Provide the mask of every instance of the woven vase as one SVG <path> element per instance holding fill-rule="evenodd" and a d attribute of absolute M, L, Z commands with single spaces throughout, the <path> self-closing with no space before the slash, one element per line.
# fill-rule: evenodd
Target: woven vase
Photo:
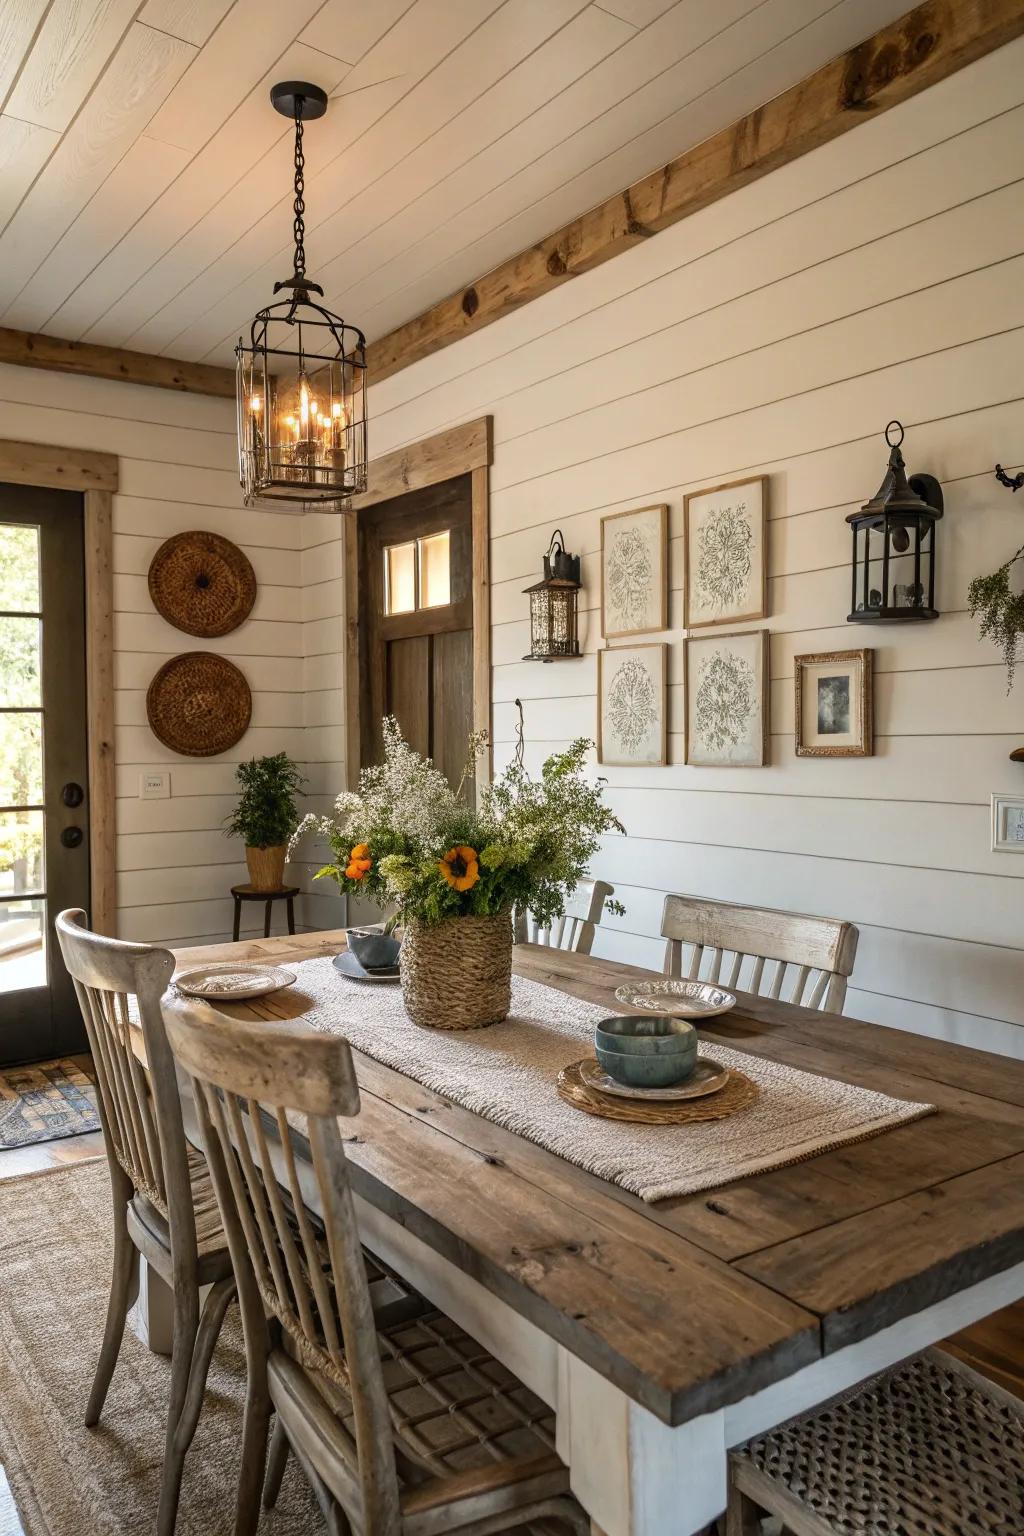
<path fill-rule="evenodd" d="M 507 1017 L 511 1002 L 512 923 L 510 911 L 494 915 L 451 918 L 431 925 L 414 918 L 408 919 L 399 958 L 405 1011 L 415 1024 L 439 1029 L 468 1030 L 496 1023 Z"/>
<path fill-rule="evenodd" d="M 250 882 L 254 890 L 262 892 L 276 892 L 282 889 L 287 849 L 287 844 L 266 847 L 246 846 L 245 853 Z"/>

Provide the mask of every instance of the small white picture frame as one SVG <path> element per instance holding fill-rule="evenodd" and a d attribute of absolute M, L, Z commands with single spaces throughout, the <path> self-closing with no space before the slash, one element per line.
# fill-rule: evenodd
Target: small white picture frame
<path fill-rule="evenodd" d="M 598 692 L 597 755 L 599 763 L 622 766 L 664 766 L 667 762 L 667 644 L 648 643 L 598 650 Z"/>
<path fill-rule="evenodd" d="M 1024 854 L 1024 796 L 1015 796 L 993 793 L 991 797 L 992 817 L 992 851 Z"/>

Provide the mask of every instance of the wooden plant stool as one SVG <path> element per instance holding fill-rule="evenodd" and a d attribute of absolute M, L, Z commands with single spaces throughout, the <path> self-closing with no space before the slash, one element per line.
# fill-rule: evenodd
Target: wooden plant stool
<path fill-rule="evenodd" d="M 284 899 L 287 904 L 287 928 L 290 935 L 295 935 L 294 898 L 300 891 L 299 887 L 283 887 L 276 891 L 258 891 L 249 883 L 233 886 L 230 891 L 234 899 L 233 942 L 239 942 L 241 911 L 243 902 L 261 901 L 265 904 L 264 927 L 264 938 L 270 938 L 273 902 Z"/>
<path fill-rule="evenodd" d="M 771 1430 L 731 1454 L 726 1536 L 755 1536 L 764 1513 L 779 1517 L 792 1536 L 1005 1536 L 1024 1531 L 1024 1403 L 940 1350 L 929 1350 L 896 1369 L 795 1420 Z"/>

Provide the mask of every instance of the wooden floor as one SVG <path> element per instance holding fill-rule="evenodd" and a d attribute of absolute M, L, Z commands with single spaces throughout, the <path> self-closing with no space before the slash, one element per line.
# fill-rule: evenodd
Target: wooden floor
<path fill-rule="evenodd" d="M 1016 1395 L 1024 1398 L 1024 1301 L 995 1314 L 946 1341 L 946 1347 L 969 1365 Z M 15 1149 L 0 1149 L 0 1180 L 47 1169 L 64 1168 L 103 1154 L 102 1133 L 92 1132 L 87 1134 Z M 6 1478 L 0 1466 L 0 1536 L 25 1536 Z M 88 1057 L 74 1057 L 75 1063 L 90 1071 L 91 1063 Z"/>

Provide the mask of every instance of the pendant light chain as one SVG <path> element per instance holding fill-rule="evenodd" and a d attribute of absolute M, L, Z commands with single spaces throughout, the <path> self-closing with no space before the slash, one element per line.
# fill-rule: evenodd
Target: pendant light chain
<path fill-rule="evenodd" d="M 304 176 L 303 125 L 300 100 L 296 102 L 295 121 L 295 143 L 294 162 L 295 166 L 294 189 L 295 193 L 293 230 L 295 245 L 294 270 L 296 277 L 305 277 L 304 220 L 305 205 L 304 200 Z"/>

